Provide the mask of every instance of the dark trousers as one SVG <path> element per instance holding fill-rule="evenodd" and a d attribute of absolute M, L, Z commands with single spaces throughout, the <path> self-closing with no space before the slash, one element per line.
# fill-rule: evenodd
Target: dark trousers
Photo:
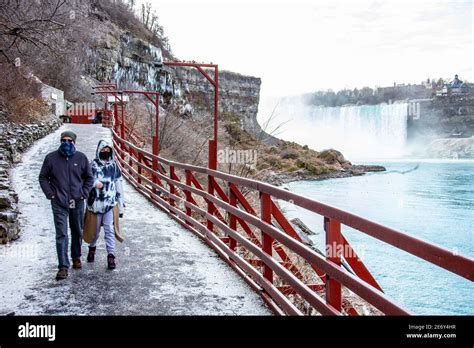
<path fill-rule="evenodd" d="M 70 264 L 68 256 L 68 219 L 71 232 L 71 256 L 73 259 L 81 257 L 81 251 L 83 232 L 84 206 L 84 200 L 77 200 L 75 204 L 75 208 L 65 208 L 61 206 L 53 200 L 51 201 L 56 233 L 56 246 L 58 258 L 58 268 L 69 268 Z"/>

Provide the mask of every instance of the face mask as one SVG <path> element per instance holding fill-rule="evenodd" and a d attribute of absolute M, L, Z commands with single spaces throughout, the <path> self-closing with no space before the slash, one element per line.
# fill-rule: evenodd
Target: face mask
<path fill-rule="evenodd" d="M 110 160 L 111 156 L 111 152 L 100 152 L 99 154 L 99 158 L 102 160 L 106 160 L 106 161 Z"/>
<path fill-rule="evenodd" d="M 76 150 L 74 143 L 72 143 L 65 141 L 67 142 L 62 142 L 59 148 L 59 150 L 64 156 L 69 157 L 70 157 L 75 154 Z"/>

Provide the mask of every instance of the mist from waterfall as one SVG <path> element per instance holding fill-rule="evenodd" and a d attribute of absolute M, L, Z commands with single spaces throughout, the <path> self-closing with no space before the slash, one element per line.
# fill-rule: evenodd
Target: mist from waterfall
<path fill-rule="evenodd" d="M 302 145 L 307 145 L 311 148 L 318 151 L 325 149 L 332 148 L 339 150 L 349 159 L 398 158 L 404 156 L 407 134 L 407 120 L 408 104 L 404 102 L 398 102 L 390 104 L 332 107 L 323 107 L 310 105 L 305 97 L 288 97 L 279 99 L 269 98 L 260 103 L 259 121 L 262 126 L 273 112 L 273 118 L 268 128 L 269 132 L 279 124 L 286 122 L 280 129 L 281 133 L 276 135 L 283 139 L 296 142 Z"/>

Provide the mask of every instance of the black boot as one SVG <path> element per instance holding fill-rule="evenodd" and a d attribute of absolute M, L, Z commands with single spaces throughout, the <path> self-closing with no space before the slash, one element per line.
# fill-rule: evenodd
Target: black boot
<path fill-rule="evenodd" d="M 116 267 L 115 260 L 115 256 L 112 254 L 108 254 L 107 260 L 108 264 L 108 269 L 115 269 Z"/>
<path fill-rule="evenodd" d="M 89 247 L 89 251 L 87 257 L 87 262 L 92 263 L 90 262 L 94 262 L 95 256 L 96 247 Z"/>

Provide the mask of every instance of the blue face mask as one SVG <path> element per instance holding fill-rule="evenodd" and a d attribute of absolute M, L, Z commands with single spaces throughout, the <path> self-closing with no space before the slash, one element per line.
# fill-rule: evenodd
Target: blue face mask
<path fill-rule="evenodd" d="M 75 154 L 76 150 L 75 145 L 72 143 L 65 141 L 67 142 L 62 142 L 59 148 L 59 150 L 64 156 L 69 157 L 70 157 Z"/>

